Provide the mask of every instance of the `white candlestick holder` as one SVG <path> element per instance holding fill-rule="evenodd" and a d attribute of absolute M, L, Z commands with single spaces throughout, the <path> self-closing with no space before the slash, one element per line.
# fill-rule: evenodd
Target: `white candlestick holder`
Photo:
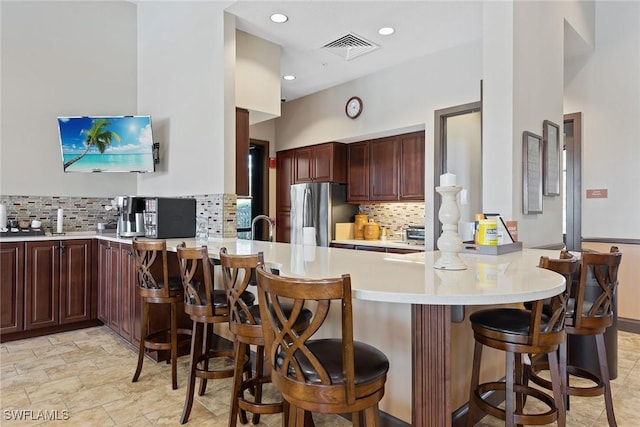
<path fill-rule="evenodd" d="M 442 233 L 437 242 L 437 246 L 440 251 L 440 257 L 434 264 L 434 268 L 444 270 L 465 270 L 467 267 L 458 255 L 462 248 L 462 240 L 458 233 L 458 223 L 460 214 L 456 196 L 461 191 L 462 187 L 458 186 L 443 186 L 436 187 L 436 191 L 441 195 L 442 201 L 438 216 L 439 219 L 442 224 Z"/>

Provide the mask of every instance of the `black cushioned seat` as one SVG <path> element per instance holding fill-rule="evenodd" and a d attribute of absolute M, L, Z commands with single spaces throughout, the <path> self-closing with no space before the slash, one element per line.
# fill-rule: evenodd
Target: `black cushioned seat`
<path fill-rule="evenodd" d="M 389 362 L 385 354 L 373 346 L 360 342 L 354 342 L 354 358 L 357 362 L 354 367 L 355 369 L 354 382 L 357 385 L 364 384 L 377 378 L 386 373 L 389 368 Z M 334 384 L 340 383 L 344 381 L 343 365 L 342 360 L 342 341 L 338 339 L 320 339 L 307 342 L 307 346 L 312 353 L 319 359 L 321 364 L 326 370 Z M 314 383 L 320 383 L 321 381 L 316 371 L 305 356 L 299 352 L 296 352 L 296 359 L 300 365 L 304 374 L 306 381 Z M 278 366 L 282 366 L 284 355 L 283 353 L 278 359 Z M 290 368 L 290 375 L 295 377 L 295 373 Z"/>

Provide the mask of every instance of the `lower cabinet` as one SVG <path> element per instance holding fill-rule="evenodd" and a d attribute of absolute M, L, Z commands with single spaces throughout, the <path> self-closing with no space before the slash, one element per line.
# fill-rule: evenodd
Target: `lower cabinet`
<path fill-rule="evenodd" d="M 79 240 L 49 241 L 29 242 L 25 243 L 25 330 L 79 322 L 91 319 L 92 289 L 92 240 Z"/>
<path fill-rule="evenodd" d="M 118 243 L 109 241 L 98 241 L 98 318 L 128 341 L 132 341 L 134 328 L 136 306 L 135 302 L 136 286 L 136 273 L 131 244 Z"/>
<path fill-rule="evenodd" d="M 4 242 L 0 244 L 0 334 L 5 334 L 22 331 L 24 327 L 24 242 Z"/>
<path fill-rule="evenodd" d="M 0 244 L 1 297 L 2 308 L 0 332 L 6 339 L 6 334 L 23 333 L 13 339 L 47 333 L 43 328 L 50 328 L 53 332 L 59 325 L 68 325 L 91 320 L 94 301 L 92 290 L 93 279 L 92 254 L 92 239 L 84 240 L 67 240 L 16 242 L 4 242 Z M 43 332 L 28 335 L 24 333 L 43 329 Z"/>

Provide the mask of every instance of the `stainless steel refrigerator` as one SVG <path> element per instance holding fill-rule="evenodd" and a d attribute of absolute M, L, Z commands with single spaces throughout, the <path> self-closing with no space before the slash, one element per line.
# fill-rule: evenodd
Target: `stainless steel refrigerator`
<path fill-rule="evenodd" d="M 313 233 L 315 237 L 315 246 L 329 246 L 330 242 L 334 239 L 336 223 L 351 222 L 358 210 L 358 206 L 347 203 L 347 190 L 345 184 L 325 183 L 291 184 L 291 244 L 313 244 Z"/>

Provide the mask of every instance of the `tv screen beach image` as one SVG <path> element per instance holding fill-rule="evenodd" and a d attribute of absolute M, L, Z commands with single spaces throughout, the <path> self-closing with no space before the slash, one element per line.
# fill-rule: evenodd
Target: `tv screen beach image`
<path fill-rule="evenodd" d="M 153 172 L 154 168 L 151 120 L 149 116 L 112 116 L 110 117 L 58 117 L 58 124 L 64 172 Z"/>

